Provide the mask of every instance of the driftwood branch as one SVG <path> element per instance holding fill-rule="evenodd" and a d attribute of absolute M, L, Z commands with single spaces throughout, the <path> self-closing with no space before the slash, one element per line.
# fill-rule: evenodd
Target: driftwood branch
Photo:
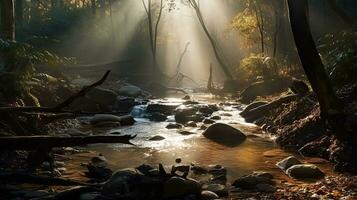
<path fill-rule="evenodd" d="M 80 91 L 75 94 L 71 96 L 63 102 L 58 105 L 53 109 L 57 110 L 60 110 L 68 106 L 69 105 L 78 98 L 85 96 L 90 90 L 104 83 L 105 79 L 106 80 L 110 73 L 110 71 L 107 71 L 101 79 L 94 83 L 88 86 L 83 87 Z"/>
<path fill-rule="evenodd" d="M 61 103 L 54 107 L 37 107 L 33 106 L 25 107 L 0 107 L 0 113 L 5 112 L 38 112 L 57 113 L 74 113 L 70 111 L 64 111 L 63 109 L 69 105 L 77 99 L 86 95 L 89 91 L 98 86 L 104 83 L 104 82 L 110 74 L 110 70 L 108 70 L 101 79 L 94 83 L 88 86 L 83 87 L 81 90 L 68 98 Z"/>
<path fill-rule="evenodd" d="M 46 149 L 50 149 L 54 147 L 68 147 L 81 146 L 89 144 L 104 143 L 117 143 L 128 144 L 132 145 L 133 144 L 129 141 L 137 136 L 124 135 L 124 136 L 72 136 L 67 137 L 53 136 L 20 136 L 0 137 L 0 149 L 13 150 L 25 150 Z"/>

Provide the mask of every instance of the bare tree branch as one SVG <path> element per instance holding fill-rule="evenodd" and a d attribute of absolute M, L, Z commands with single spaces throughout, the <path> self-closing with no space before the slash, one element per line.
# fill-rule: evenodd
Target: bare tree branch
<path fill-rule="evenodd" d="M 110 74 L 110 70 L 108 70 L 101 79 L 94 83 L 88 86 L 83 87 L 80 91 L 73 95 L 68 98 L 64 101 L 58 105 L 54 107 L 37 107 L 33 106 L 23 107 L 0 107 L 0 113 L 5 112 L 41 112 L 56 113 L 60 113 L 67 112 L 71 113 L 71 111 L 64 111 L 63 109 L 68 106 L 72 103 L 77 99 L 84 96 L 91 90 L 95 87 L 96 87 L 104 83 L 104 82 Z"/>

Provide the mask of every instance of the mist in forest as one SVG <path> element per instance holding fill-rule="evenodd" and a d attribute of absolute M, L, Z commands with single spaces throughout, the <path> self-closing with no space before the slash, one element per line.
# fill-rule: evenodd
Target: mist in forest
<path fill-rule="evenodd" d="M 148 22 L 144 7 L 141 1 L 135 1 L 123 0 L 112 4 L 111 9 L 107 10 L 104 14 L 97 11 L 96 17 L 89 13 L 83 19 L 79 20 L 75 29 L 67 33 L 66 36 L 61 38 L 65 42 L 62 46 L 62 51 L 76 56 L 81 63 L 89 64 L 104 63 L 123 60 L 143 60 L 137 65 L 149 65 L 145 68 L 150 68 L 152 59 L 150 49 L 148 30 Z M 200 24 L 197 19 L 195 11 L 187 4 L 178 3 L 175 9 L 171 10 L 166 3 L 159 23 L 158 36 L 158 65 L 169 77 L 176 75 L 178 64 L 181 58 L 180 71 L 188 78 L 184 78 L 185 85 L 192 86 L 204 86 L 208 80 L 210 64 L 214 69 L 214 76 L 217 81 L 222 81 L 224 77 L 220 68 L 214 56 L 211 45 Z M 236 65 L 243 56 L 244 48 L 237 47 L 240 43 L 240 36 L 233 34 L 229 31 L 229 24 L 236 11 L 227 3 L 223 3 L 213 0 L 200 2 L 202 12 L 206 25 L 216 41 L 218 47 L 224 56 L 224 58 L 229 65 Z M 186 47 L 187 45 L 187 51 L 182 55 Z M 155 10 L 159 5 L 154 5 Z"/>
<path fill-rule="evenodd" d="M 0 0 L 0 199 L 113 199 L 151 200 L 266 199 L 357 199 L 356 173 L 357 167 L 357 0 L 85 0 Z"/>

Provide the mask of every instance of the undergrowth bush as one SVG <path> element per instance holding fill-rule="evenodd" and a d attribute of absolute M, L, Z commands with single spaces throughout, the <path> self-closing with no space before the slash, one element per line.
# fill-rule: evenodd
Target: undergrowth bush
<path fill-rule="evenodd" d="M 270 79 L 274 77 L 278 76 L 277 64 L 275 60 L 273 58 L 261 55 L 262 54 L 255 54 L 253 53 L 248 56 L 242 59 L 238 68 L 236 71 L 237 75 L 242 78 L 254 81 L 261 79 Z"/>
<path fill-rule="evenodd" d="M 19 42 L 15 41 L 11 41 L 0 39 L 0 51 L 3 57 L 3 59 L 0 65 L 0 92 L 4 98 L 11 101 L 12 100 L 23 93 L 24 91 L 28 89 L 26 82 L 30 80 L 35 70 L 34 66 L 38 65 L 45 64 L 52 67 L 69 64 L 74 62 L 74 60 L 70 58 L 60 57 L 46 50 L 37 48 L 27 43 Z"/>

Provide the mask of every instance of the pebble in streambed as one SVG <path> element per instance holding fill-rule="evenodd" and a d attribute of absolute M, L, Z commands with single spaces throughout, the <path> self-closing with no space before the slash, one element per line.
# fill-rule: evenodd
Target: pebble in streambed
<path fill-rule="evenodd" d="M 210 197 L 218 198 L 228 196 L 229 194 L 226 184 L 227 177 L 226 179 L 227 172 L 225 168 L 219 165 L 213 165 L 204 167 L 194 164 L 188 165 L 182 164 L 182 159 L 178 157 L 175 161 L 175 165 L 171 166 L 171 172 L 168 166 L 165 167 L 160 164 L 157 166 L 144 164 L 134 168 L 121 169 L 113 173 L 113 174 L 104 184 L 100 191 L 86 191 L 80 194 L 81 197 L 89 197 L 93 196 L 102 198 L 113 197 L 122 197 L 124 196 L 129 199 L 154 199 L 152 200 L 168 199 L 166 200 L 181 198 L 185 199 L 200 200 L 213 199 Z M 207 170 L 204 171 L 200 170 L 200 173 L 197 173 L 199 168 Z M 91 160 L 100 160 L 97 157 Z"/>
<path fill-rule="evenodd" d="M 165 137 L 158 135 L 152 137 L 148 140 L 151 141 L 158 141 L 165 140 Z"/>

